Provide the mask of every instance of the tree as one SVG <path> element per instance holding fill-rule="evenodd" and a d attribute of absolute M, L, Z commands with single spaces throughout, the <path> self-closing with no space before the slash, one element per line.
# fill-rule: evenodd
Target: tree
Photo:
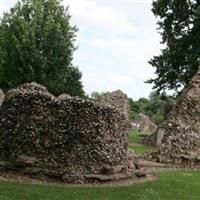
<path fill-rule="evenodd" d="M 95 91 L 91 93 L 90 98 L 93 100 L 99 102 L 97 101 L 101 101 L 107 92 L 101 92 Z"/>
<path fill-rule="evenodd" d="M 148 102 L 148 100 L 144 98 L 141 98 L 137 101 L 133 101 L 133 99 L 132 98 L 128 98 L 130 107 L 130 120 L 133 121 L 136 119 L 137 119 L 139 113 L 145 113 L 144 108 Z"/>
<path fill-rule="evenodd" d="M 149 96 L 149 102 L 146 108 L 146 113 L 151 119 L 154 123 L 158 125 L 164 121 L 165 117 L 165 109 L 167 105 L 167 99 L 169 98 L 171 98 L 164 93 L 163 94 L 159 94 L 156 92 L 151 92 Z M 162 98 L 165 96 L 167 98 Z"/>
<path fill-rule="evenodd" d="M 152 10 L 154 14 L 158 19 L 159 30 L 161 34 L 162 38 L 162 43 L 165 44 L 166 48 L 164 48 L 159 56 L 154 56 L 149 62 L 152 66 L 156 68 L 156 73 L 157 77 L 146 82 L 154 84 L 154 89 L 157 89 L 159 91 L 167 89 L 172 89 L 177 91 L 183 86 L 187 85 L 198 69 L 198 59 L 200 56 L 200 0 L 157 0 L 153 2 L 153 6 Z"/>
<path fill-rule="evenodd" d="M 149 116 L 152 121 L 156 124 L 158 125 L 164 121 L 169 113 L 169 112 L 171 108 L 174 103 L 175 98 L 171 96 L 167 95 L 164 91 L 162 94 L 160 94 L 156 92 L 151 92 L 148 99 L 144 98 L 141 98 L 137 101 L 133 101 L 130 97 L 129 100 L 130 105 L 131 109 L 131 117 L 130 115 L 131 120 L 133 120 L 137 119 L 138 115 L 138 114 L 142 113 Z"/>
<path fill-rule="evenodd" d="M 73 53 L 76 48 L 74 44 L 77 30 L 75 26 L 70 26 L 70 16 L 68 10 L 61 5 L 61 0 L 21 0 L 7 13 L 5 13 L 0 23 L 0 54 L 1 58 L 0 67 L 0 87 L 5 90 L 15 87 L 22 83 L 35 81 L 44 85 L 54 94 L 57 95 L 61 93 L 68 93 L 72 95 L 83 95 L 83 91 L 81 81 L 81 74 L 77 67 L 72 66 Z"/>

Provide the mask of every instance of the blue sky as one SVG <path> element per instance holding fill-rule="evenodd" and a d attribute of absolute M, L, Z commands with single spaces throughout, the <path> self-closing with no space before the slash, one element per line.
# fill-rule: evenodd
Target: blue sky
<path fill-rule="evenodd" d="M 78 50 L 74 54 L 74 58 L 73 63 L 79 67 L 83 74 L 83 78 L 82 79 L 85 91 L 89 94 L 93 91 L 113 91 L 117 89 L 120 89 L 135 100 L 141 97 L 147 97 L 151 91 L 152 86 L 144 83 L 144 81 L 154 76 L 154 69 L 148 64 L 148 60 L 154 55 L 158 55 L 162 47 L 160 43 L 160 36 L 157 32 L 156 18 L 152 15 L 151 8 L 152 0 L 63 0 L 63 4 L 70 6 L 69 10 L 72 16 L 71 22 L 79 28 L 77 39 Z M 5 11 L 15 4 L 17 0 L 0 0 L 0 15 Z"/>

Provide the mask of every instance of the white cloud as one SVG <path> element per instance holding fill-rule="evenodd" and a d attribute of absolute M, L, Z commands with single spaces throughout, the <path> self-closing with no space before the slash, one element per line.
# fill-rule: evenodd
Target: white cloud
<path fill-rule="evenodd" d="M 117 84 L 115 83 L 120 84 L 127 84 L 132 82 L 133 78 L 134 77 L 130 77 L 126 75 L 112 74 L 108 74 L 110 75 L 107 75 L 106 79 L 111 83 Z"/>
<path fill-rule="evenodd" d="M 0 16 L 2 16 L 3 12 L 8 11 L 11 7 L 15 5 L 17 1 L 15 0 L 0 0 Z"/>
<path fill-rule="evenodd" d="M 103 5 L 96 3 L 99 1 L 81 0 L 64 0 L 63 3 L 65 6 L 69 5 L 70 7 L 70 12 L 75 19 L 82 23 L 86 23 L 90 25 L 91 26 L 99 26 L 104 29 L 106 29 L 103 31 L 111 31 L 111 32 L 119 34 L 124 33 L 129 33 L 133 34 L 135 31 L 131 23 L 127 17 L 125 16 L 127 15 L 120 14 L 113 11 L 112 7 L 108 6 L 101 4 Z"/>
<path fill-rule="evenodd" d="M 160 42 L 160 37 L 156 31 L 156 20 L 151 12 L 151 6 L 152 0 L 79 0 L 64 0 L 63 3 L 66 7 L 68 5 L 70 6 L 69 10 L 72 16 L 72 23 L 76 25 L 79 29 L 77 40 L 77 44 L 79 48 L 74 55 L 74 61 L 75 65 L 78 65 L 83 74 L 83 82 L 86 92 L 90 93 L 95 90 L 106 91 L 120 89 L 126 92 L 131 97 L 136 99 L 142 96 L 148 97 L 152 87 L 143 82 L 153 76 L 154 76 L 154 69 L 148 64 L 148 60 L 154 55 L 158 54 L 161 48 Z M 0 14 L 16 2 L 15 0 L 0 0 Z"/>
<path fill-rule="evenodd" d="M 111 3 L 97 4 L 96 1 L 83 1 L 88 3 L 83 6 L 79 5 L 79 15 L 74 15 L 75 23 L 80 23 L 80 34 L 84 35 L 87 39 L 84 41 L 80 42 L 80 47 L 75 58 L 75 62 L 79 62 L 79 66 L 83 72 L 84 81 L 86 86 L 86 90 L 89 92 L 98 88 L 101 90 L 106 90 L 122 88 L 131 96 L 136 99 L 142 96 L 148 96 L 151 90 L 151 86 L 144 83 L 144 81 L 154 76 L 154 69 L 148 64 L 148 60 L 154 55 L 158 54 L 161 48 L 161 46 L 159 42 L 160 38 L 156 31 L 156 23 L 153 15 L 150 10 L 151 8 L 151 1 L 137 1 L 137 4 L 124 2 L 120 1 L 120 4 L 116 3 Z M 92 71 L 92 76 L 88 77 L 87 74 Z M 112 72 L 114 78 L 108 79 L 108 76 L 112 77 Z M 122 79 L 121 74 L 126 78 Z"/>
<path fill-rule="evenodd" d="M 95 48 L 104 48 L 108 47 L 107 42 L 105 40 L 97 38 L 98 39 L 95 39 L 91 40 L 91 45 Z"/>

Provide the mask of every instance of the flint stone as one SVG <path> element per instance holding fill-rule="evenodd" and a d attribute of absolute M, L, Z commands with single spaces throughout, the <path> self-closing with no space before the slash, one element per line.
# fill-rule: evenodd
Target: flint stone
<path fill-rule="evenodd" d="M 192 79 L 190 83 L 186 86 L 173 107 L 167 119 L 167 124 L 165 133 L 162 142 L 162 144 L 159 149 L 156 153 L 152 155 L 153 159 L 157 159 L 163 162 L 180 163 L 184 165 L 189 165 L 193 166 L 194 162 L 197 167 L 200 166 L 200 162 L 198 158 L 200 157 L 200 73 L 198 72 Z"/>
<path fill-rule="evenodd" d="M 132 172 L 128 172 L 130 173 L 118 174 L 107 175 L 101 174 L 89 174 L 84 177 L 87 179 L 94 179 L 105 182 L 105 181 L 118 180 L 129 179 L 133 178 L 134 174 Z"/>
<path fill-rule="evenodd" d="M 5 96 L 2 90 L 0 88 L 0 107 L 2 104 Z"/>
<path fill-rule="evenodd" d="M 71 98 L 72 97 L 68 94 L 64 93 L 60 95 L 59 94 L 58 99 L 59 99 L 63 100 Z"/>
<path fill-rule="evenodd" d="M 105 105 L 110 106 L 118 110 L 119 112 L 125 116 L 126 120 L 130 121 L 129 120 L 130 111 L 130 107 L 127 95 L 120 90 L 115 90 L 117 91 L 111 92 L 106 93 L 100 102 L 101 105 Z"/>
<path fill-rule="evenodd" d="M 138 178 L 145 177 L 146 177 L 147 174 L 143 171 L 139 170 L 138 169 L 135 173 L 135 174 Z"/>
<path fill-rule="evenodd" d="M 125 165 L 119 165 L 115 166 L 111 166 L 113 167 L 108 166 L 104 166 L 102 169 L 102 174 L 107 174 L 108 175 L 120 173 L 125 173 L 127 169 L 123 166 Z"/>
<path fill-rule="evenodd" d="M 7 92 L 6 96 L 2 105 L 2 111 L 0 114 L 0 160 L 5 161 L 16 161 L 24 165 L 34 165 L 37 159 L 37 168 L 52 170 L 58 172 L 64 181 L 71 182 L 79 180 L 86 174 L 101 173 L 102 166 L 109 166 L 111 167 L 120 165 L 127 166 L 128 162 L 127 154 L 128 150 L 128 133 L 130 129 L 130 125 L 124 115 L 120 114 L 118 110 L 104 105 L 100 105 L 90 101 L 76 97 L 71 97 L 64 95 L 58 98 L 49 93 L 45 87 L 36 83 L 27 83 Z"/>
<path fill-rule="evenodd" d="M 23 166 L 34 166 L 38 161 L 36 158 L 24 155 L 19 155 L 21 156 L 18 156 L 15 163 L 18 165 Z"/>

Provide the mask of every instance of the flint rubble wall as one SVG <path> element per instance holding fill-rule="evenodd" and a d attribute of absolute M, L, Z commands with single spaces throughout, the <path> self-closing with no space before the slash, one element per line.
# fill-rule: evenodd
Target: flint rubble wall
<path fill-rule="evenodd" d="M 0 160 L 10 163 L 14 163 L 14 166 L 19 166 L 21 171 L 34 169 L 40 174 L 51 173 L 59 177 L 68 182 L 72 182 L 77 179 L 84 179 L 84 174 L 96 174 L 101 173 L 105 166 L 109 167 L 118 166 L 127 166 L 128 136 L 129 124 L 123 115 L 113 108 L 96 104 L 90 101 L 75 97 L 71 97 L 68 95 L 63 95 L 56 97 L 50 94 L 44 86 L 34 83 L 28 83 L 20 86 L 16 89 L 10 90 L 5 97 L 1 110 L 0 117 Z M 19 162 L 29 164 L 29 168 L 22 166 Z"/>

